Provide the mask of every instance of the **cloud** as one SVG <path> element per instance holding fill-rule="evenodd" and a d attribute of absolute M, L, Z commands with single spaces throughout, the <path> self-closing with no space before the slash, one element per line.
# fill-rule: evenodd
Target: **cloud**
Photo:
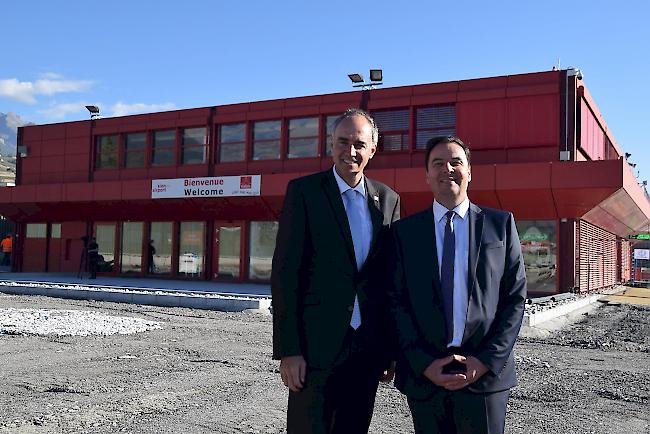
<path fill-rule="evenodd" d="M 26 81 L 20 81 L 14 78 L 0 80 L 0 97 L 8 98 L 20 102 L 28 104 L 33 104 L 37 103 L 36 96 L 43 95 L 51 96 L 60 93 L 81 92 L 87 90 L 92 86 L 93 82 L 89 80 L 64 80 L 61 76 L 54 73 L 45 73 L 46 78 L 40 79 L 34 82 Z"/>
<path fill-rule="evenodd" d="M 133 114 L 148 113 L 153 112 L 174 110 L 177 108 L 174 103 L 169 102 L 157 104 L 136 103 L 130 104 L 119 102 L 109 107 L 109 116 L 123 116 Z"/>
<path fill-rule="evenodd" d="M 69 114 L 77 113 L 81 114 L 87 112 L 84 105 L 91 105 L 91 103 L 83 102 L 71 102 L 67 103 L 52 104 L 47 108 L 36 111 L 45 118 L 51 120 L 62 120 L 66 119 Z"/>

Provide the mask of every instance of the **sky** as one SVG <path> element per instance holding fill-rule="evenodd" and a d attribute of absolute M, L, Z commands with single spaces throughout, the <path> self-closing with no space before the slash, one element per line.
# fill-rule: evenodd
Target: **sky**
<path fill-rule="evenodd" d="M 621 148 L 632 155 L 628 161 L 638 164 L 634 170 L 640 180 L 650 180 L 650 156 L 646 128 L 650 122 L 650 26 L 650 4 L 647 0 L 571 2 L 551 0 L 544 1 L 376 1 L 363 3 L 344 1 L 287 1 L 161 0 L 61 1 L 9 0 L 0 6 L 3 40 L 0 58 L 0 112 L 14 112 L 28 122 L 43 123 L 88 119 L 85 104 L 99 105 L 103 117 L 347 91 L 352 90 L 347 74 L 382 67 L 385 87 L 438 82 L 550 70 L 559 63 L 562 69 L 572 66 L 582 70 L 584 81 Z"/>

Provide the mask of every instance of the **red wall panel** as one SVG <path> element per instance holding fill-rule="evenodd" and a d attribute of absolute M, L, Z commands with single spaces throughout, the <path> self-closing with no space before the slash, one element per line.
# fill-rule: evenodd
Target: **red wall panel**
<path fill-rule="evenodd" d="M 22 271 L 27 272 L 44 272 L 46 263 L 45 261 L 46 257 L 46 238 L 24 238 L 23 255 L 23 267 Z"/>
<path fill-rule="evenodd" d="M 499 99 L 497 100 L 491 100 L 460 102 L 456 105 L 457 127 L 457 134 L 471 147 L 472 151 L 480 149 L 487 149 L 504 148 L 506 145 L 506 99 Z"/>
<path fill-rule="evenodd" d="M 507 148 L 543 146 L 557 146 L 559 139 L 559 95 L 539 95 L 535 96 L 509 98 L 507 104 L 508 118 L 507 123 L 508 127 L 507 142 Z"/>
<path fill-rule="evenodd" d="M 605 159 L 605 134 L 600 125 L 584 100 L 582 98 L 580 106 L 581 125 L 580 142 L 580 146 L 592 160 L 601 160 Z"/>
<path fill-rule="evenodd" d="M 64 154 L 65 144 L 65 139 L 58 139 L 54 140 L 44 140 L 42 144 L 41 156 L 55 156 Z"/>

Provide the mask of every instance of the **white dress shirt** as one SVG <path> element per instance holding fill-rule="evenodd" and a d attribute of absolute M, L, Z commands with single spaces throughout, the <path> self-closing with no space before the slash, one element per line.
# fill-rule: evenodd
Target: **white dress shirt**
<path fill-rule="evenodd" d="M 467 316 L 468 300 L 468 271 L 469 249 L 469 198 L 453 209 L 455 213 L 452 222 L 455 244 L 453 299 L 453 337 L 448 346 L 460 347 L 462 340 Z M 434 199 L 433 210 L 435 222 L 436 245 L 438 257 L 439 276 L 441 272 L 445 227 L 447 222 L 446 214 L 449 210 Z"/>

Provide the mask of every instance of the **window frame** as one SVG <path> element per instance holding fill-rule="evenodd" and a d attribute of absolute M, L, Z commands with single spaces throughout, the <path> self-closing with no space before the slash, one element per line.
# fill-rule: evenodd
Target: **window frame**
<path fill-rule="evenodd" d="M 147 167 L 148 158 L 148 151 L 150 144 L 150 131 L 135 131 L 133 132 L 123 133 L 121 143 L 122 141 L 122 155 L 123 155 L 121 167 L 125 169 L 141 169 Z M 134 150 L 128 150 L 128 136 L 136 134 L 144 134 L 144 144 L 143 148 Z M 143 160 L 142 165 L 138 166 L 128 166 L 127 163 L 129 154 L 135 154 L 138 153 L 143 153 Z"/>
<path fill-rule="evenodd" d="M 180 140 L 180 165 L 203 165 L 208 163 L 208 159 L 207 154 L 209 143 L 209 129 L 207 125 L 202 126 L 184 127 L 180 128 L 177 139 L 178 137 Z M 185 130 L 192 130 L 195 129 L 204 129 L 203 144 L 197 144 L 185 145 Z M 201 162 L 185 162 L 185 150 L 188 149 L 190 150 L 203 148 L 203 157 Z"/>
<path fill-rule="evenodd" d="M 120 161 L 122 142 L 121 134 L 116 133 L 114 134 L 104 134 L 95 136 L 95 147 L 94 170 L 114 170 L 120 168 Z M 107 137 L 114 137 L 116 141 L 113 153 L 114 153 L 115 165 L 113 166 L 103 166 L 99 164 L 103 155 L 107 155 L 108 153 L 101 152 L 101 148 L 100 143 L 102 139 Z"/>
<path fill-rule="evenodd" d="M 232 122 L 217 124 L 217 149 L 215 153 L 215 164 L 239 163 L 248 161 L 248 154 L 247 150 L 248 144 L 248 137 L 249 123 L 245 121 L 238 122 Z M 237 125 L 243 125 L 243 140 L 239 141 L 234 141 L 222 142 L 222 127 L 234 126 Z M 228 160 L 226 161 L 222 160 L 222 144 L 231 145 L 236 145 L 241 144 L 242 155 L 243 153 L 242 159 L 234 160 Z"/>
<path fill-rule="evenodd" d="M 177 161 L 178 135 L 178 128 L 168 128 L 166 129 L 157 129 L 151 131 L 151 142 L 149 160 L 149 167 L 167 167 L 174 166 L 178 165 Z M 173 160 L 170 164 L 155 164 L 154 160 L 157 148 L 156 147 L 156 133 L 161 133 L 164 132 L 174 132 L 174 144 L 171 146 L 163 146 L 157 149 L 160 151 L 167 151 L 172 150 Z"/>
<path fill-rule="evenodd" d="M 384 153 L 390 153 L 407 152 L 412 148 L 411 143 L 411 112 L 410 107 L 395 107 L 397 108 L 381 109 L 373 111 L 370 114 L 373 118 L 379 130 L 379 134 L 377 146 L 377 149 Z M 406 129 L 395 129 L 389 130 L 382 127 L 377 119 L 377 115 L 381 113 L 387 113 L 389 112 L 406 112 Z M 395 136 L 399 134 L 400 138 L 400 149 L 386 149 L 384 145 L 384 138 L 387 136 Z"/>
<path fill-rule="evenodd" d="M 419 106 L 414 106 L 414 136 L 413 149 L 417 151 L 422 151 L 426 149 L 426 142 L 420 147 L 418 147 L 418 133 L 423 132 L 445 132 L 449 130 L 453 130 L 452 135 L 456 135 L 457 127 L 457 118 L 456 103 L 443 103 L 439 104 L 434 104 Z M 444 107 L 452 107 L 454 111 L 454 120 L 452 128 L 448 125 L 438 127 L 418 128 L 418 113 L 420 109 L 435 108 L 442 108 Z M 434 135 L 430 137 L 437 137 Z"/>
<path fill-rule="evenodd" d="M 285 118 L 286 124 L 286 158 L 291 160 L 309 158 L 316 158 L 320 157 L 320 130 L 321 120 L 319 115 L 315 115 L 313 116 L 305 116 L 301 117 Z M 316 128 L 315 135 L 305 136 L 301 136 L 291 137 L 291 121 L 299 121 L 302 120 L 316 120 Z M 306 156 L 291 156 L 291 140 L 299 140 L 314 139 L 314 154 Z"/>
<path fill-rule="evenodd" d="M 253 121 L 252 126 L 251 133 L 252 133 L 250 161 L 279 161 L 283 159 L 282 143 L 283 131 L 283 118 L 278 119 L 260 120 Z M 279 127 L 278 134 L 277 138 L 273 138 L 269 139 L 266 138 L 262 139 L 255 139 L 255 128 L 256 124 L 261 123 L 273 123 L 271 122 L 277 123 Z M 277 142 L 278 151 L 277 154 L 277 158 L 256 158 L 255 153 L 256 145 L 259 144 L 271 143 Z"/>

